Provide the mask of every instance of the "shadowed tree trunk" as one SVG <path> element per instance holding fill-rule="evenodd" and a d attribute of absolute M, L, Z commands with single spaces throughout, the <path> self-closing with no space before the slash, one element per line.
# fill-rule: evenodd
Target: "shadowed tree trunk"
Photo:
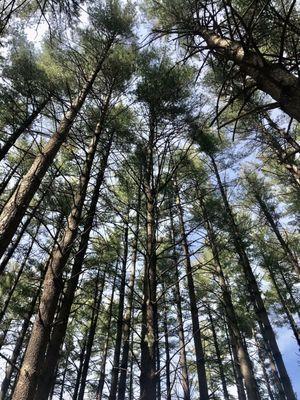
<path fill-rule="evenodd" d="M 64 340 L 67 328 L 69 315 L 84 262 L 95 215 L 100 189 L 103 182 L 113 138 L 112 134 L 109 139 L 101 162 L 92 196 L 91 202 L 88 209 L 86 219 L 81 236 L 78 252 L 77 250 L 74 260 L 70 278 L 67 284 L 67 287 L 63 297 L 62 305 L 59 311 L 58 320 L 60 323 L 55 325 L 53 329 L 47 351 L 46 357 L 44 361 L 44 367 L 41 375 L 39 381 L 36 394 L 36 400 L 46 400 L 53 384 L 53 375 L 59 359 L 60 350 Z"/>
<path fill-rule="evenodd" d="M 41 153 L 37 155 L 30 168 L 20 181 L 17 187 L 4 207 L 0 216 L 0 257 L 2 256 L 16 231 L 26 211 L 31 200 L 34 196 L 40 185 L 43 178 L 53 161 L 61 146 L 65 141 L 76 117 L 84 104 L 86 98 L 92 89 L 95 80 L 107 56 L 107 54 L 112 44 L 110 39 L 105 48 L 102 56 L 95 69 L 87 80 L 85 85 L 77 97 L 72 103 L 70 108 L 61 122 L 57 130 L 48 142 Z"/>
<path fill-rule="evenodd" d="M 22 367 L 21 367 L 19 379 L 13 396 L 13 400 L 33 400 L 45 354 L 46 348 L 50 338 L 50 334 L 59 296 L 63 288 L 62 274 L 70 256 L 74 242 L 76 238 L 81 217 L 92 166 L 101 130 L 101 126 L 98 122 L 88 150 L 84 167 L 79 180 L 79 186 L 76 191 L 70 213 L 68 217 L 66 226 L 57 245 L 54 245 L 53 249 L 47 262 L 47 270 L 44 282 L 44 288 L 41 299 L 38 314 L 35 321 L 29 342 Z"/>

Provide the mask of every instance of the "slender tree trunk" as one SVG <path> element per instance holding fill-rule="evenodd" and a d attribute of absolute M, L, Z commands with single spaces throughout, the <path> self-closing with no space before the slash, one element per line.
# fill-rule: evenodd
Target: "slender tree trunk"
<path fill-rule="evenodd" d="M 186 349 L 183 320 L 182 307 L 182 299 L 180 291 L 180 278 L 178 268 L 179 260 L 176 251 L 176 237 L 173 219 L 173 216 L 171 210 L 171 204 L 170 206 L 171 239 L 173 246 L 173 260 L 175 272 L 175 278 L 176 282 L 175 289 L 174 298 L 176 305 L 176 311 L 177 315 L 178 327 L 179 349 L 180 349 L 179 356 L 179 361 L 181 372 L 181 385 L 183 390 L 184 400 L 191 400 L 189 376 L 187 364 Z"/>
<path fill-rule="evenodd" d="M 243 383 L 243 378 L 239 362 L 238 356 L 237 349 L 235 344 L 234 335 L 230 327 L 229 326 L 229 331 L 230 339 L 226 328 L 226 334 L 231 361 L 233 366 L 233 370 L 234 374 L 238 397 L 239 400 L 247 400 L 245 391 Z"/>
<path fill-rule="evenodd" d="M 111 377 L 111 385 L 109 397 L 109 400 L 115 400 L 117 394 L 118 382 L 120 363 L 121 350 L 123 327 L 124 299 L 125 297 L 126 273 L 128 252 L 128 242 L 129 220 L 128 222 L 129 214 L 129 209 L 128 211 L 127 218 L 125 223 L 124 238 L 124 251 L 122 263 L 121 280 L 119 294 L 118 314 L 117 319 L 116 327 L 117 331 L 115 344 L 113 361 Z"/>
<path fill-rule="evenodd" d="M 92 166 L 101 130 L 101 126 L 98 122 L 91 143 L 88 149 L 84 168 L 79 180 L 79 186 L 74 196 L 74 201 L 67 221 L 67 225 L 58 244 L 54 246 L 47 263 L 47 271 L 44 283 L 44 288 L 37 317 L 35 321 L 16 388 L 13 396 L 13 400 L 32 400 L 34 396 L 43 362 L 47 345 L 49 341 L 53 320 L 59 296 L 63 288 L 63 283 L 62 276 L 64 268 L 67 263 L 72 250 L 72 247 L 76 238 L 83 208 Z"/>
<path fill-rule="evenodd" d="M 4 400 L 8 391 L 12 375 L 14 371 L 14 365 L 16 365 L 19 355 L 20 355 L 25 338 L 27 332 L 30 324 L 30 321 L 33 315 L 35 310 L 36 304 L 40 295 L 41 288 L 43 279 L 41 277 L 40 285 L 32 299 L 27 313 L 24 317 L 24 319 L 17 341 L 16 341 L 12 355 L 10 359 L 10 363 L 6 367 L 4 380 L 2 382 L 0 396 L 0 400 Z"/>
<path fill-rule="evenodd" d="M 116 279 L 118 271 L 118 263 L 117 265 L 116 272 L 114 277 L 111 294 L 108 312 L 108 319 L 106 327 L 107 334 L 106 339 L 102 353 L 101 367 L 100 371 L 100 375 L 98 385 L 96 398 L 97 400 L 101 400 L 106 376 L 106 366 L 109 347 L 109 345 L 111 338 L 111 330 L 112 312 L 114 301 L 114 296 L 116 285 Z"/>
<path fill-rule="evenodd" d="M 40 103 L 37 107 L 26 119 L 8 138 L 5 143 L 0 149 L 0 161 L 4 158 L 10 149 L 14 144 L 20 136 L 22 134 L 26 131 L 40 114 L 50 100 L 49 96 Z"/>
<path fill-rule="evenodd" d="M 229 326 L 232 333 L 232 343 L 235 348 L 241 373 L 244 379 L 248 398 L 250 400 L 259 400 L 260 396 L 257 390 L 257 386 L 250 358 L 247 349 L 244 345 L 238 323 L 238 319 L 236 315 L 231 296 L 230 290 L 228 287 L 220 259 L 215 233 L 212 225 L 209 219 L 209 216 L 206 207 L 202 198 L 200 198 L 200 202 L 203 215 L 208 236 L 214 259 L 214 265 L 222 292 L 222 297 L 227 320 Z"/>
<path fill-rule="evenodd" d="M 188 241 L 185 229 L 183 209 L 182 208 L 177 184 L 176 182 L 177 201 L 177 205 L 180 228 L 185 264 L 187 278 L 190 303 L 190 309 L 192 322 L 194 342 L 195 350 L 197 371 L 199 388 L 200 396 L 200 400 L 209 400 L 207 381 L 206 377 L 205 362 L 204 354 L 201 335 L 196 296 L 193 275 L 193 271 L 190 259 L 189 248 Z"/>
<path fill-rule="evenodd" d="M 155 330 L 157 315 L 156 292 L 156 225 L 155 221 L 156 209 L 156 191 L 153 186 L 153 150 L 155 138 L 155 122 L 151 117 L 150 128 L 147 150 L 147 156 L 144 188 L 145 186 L 146 204 L 146 250 L 144 276 L 143 289 L 142 318 L 141 343 L 141 362 L 140 385 L 140 400 L 155 400 L 157 383 L 156 367 L 157 363 L 156 356 L 156 328 Z"/>
<path fill-rule="evenodd" d="M 87 343 L 87 332 L 86 330 L 83 344 L 79 357 L 79 366 L 78 368 L 76 380 L 73 393 L 72 400 L 77 400 L 80 384 L 82 373 L 83 366 L 85 355 Z"/>
<path fill-rule="evenodd" d="M 229 400 L 230 399 L 227 387 L 226 378 L 223 366 L 223 361 L 221 355 L 221 351 L 220 351 L 218 339 L 215 327 L 215 323 L 212 317 L 211 310 L 209 305 L 208 303 L 207 309 L 208 315 L 210 322 L 214 345 L 219 369 L 223 392 L 224 398 L 225 400 Z"/>
<path fill-rule="evenodd" d="M 294 269 L 298 277 L 300 277 L 300 266 L 298 260 L 289 247 L 287 243 L 282 236 L 280 231 L 279 230 L 277 225 L 272 216 L 266 203 L 255 188 L 254 189 L 252 184 L 251 186 L 253 189 L 253 193 L 268 222 L 276 236 L 279 242 L 291 265 Z"/>
<path fill-rule="evenodd" d="M 64 370 L 62 376 L 61 388 L 59 398 L 59 400 L 64 400 L 64 391 L 66 375 L 68 369 L 69 355 L 68 355 L 65 362 Z"/>
<path fill-rule="evenodd" d="M 108 141 L 101 163 L 96 180 L 96 182 L 87 214 L 80 241 L 79 248 L 75 256 L 71 273 L 59 312 L 58 319 L 59 323 L 54 326 L 48 347 L 43 369 L 38 384 L 36 395 L 36 400 L 46 400 L 53 383 L 53 375 L 59 360 L 60 350 L 64 340 L 67 329 L 69 315 L 72 306 L 80 275 L 84 262 L 95 215 L 100 189 L 102 185 L 113 138 L 112 134 Z"/>
<path fill-rule="evenodd" d="M 265 359 L 262 348 L 257 337 L 255 330 L 253 330 L 253 335 L 258 352 L 260 363 L 262 369 L 263 375 L 267 389 L 269 397 L 270 400 L 275 400 L 268 375 L 265 365 Z"/>
<path fill-rule="evenodd" d="M 124 319 L 123 330 L 123 350 L 121 364 L 121 369 L 119 381 L 118 394 L 118 400 L 125 400 L 126 384 L 127 374 L 130 343 L 131 325 L 132 321 L 133 307 L 134 292 L 136 268 L 139 230 L 140 210 L 141 194 L 141 190 L 139 187 L 138 199 L 137 204 L 136 227 L 134 235 L 133 249 L 132 260 L 132 267 L 128 285 L 127 304 L 127 308 Z"/>
<path fill-rule="evenodd" d="M 99 272 L 96 280 L 96 284 L 94 297 L 93 312 L 92 310 L 91 324 L 89 329 L 87 342 L 85 356 L 82 370 L 80 387 L 78 396 L 78 400 L 84 400 L 84 395 L 86 384 L 87 377 L 92 350 L 94 341 L 100 309 L 105 282 L 106 271 L 104 271 L 104 275 L 101 281 L 101 287 L 99 288 L 100 283 Z"/>
<path fill-rule="evenodd" d="M 100 70 L 110 48 L 112 44 L 111 39 L 106 46 L 103 55 L 95 69 L 88 79 L 85 85 L 77 97 L 72 103 L 69 110 L 61 122 L 58 129 L 51 138 L 41 153 L 37 155 L 30 168 L 20 181 L 17 187 L 4 207 L 0 216 L 0 257 L 2 256 L 16 231 L 24 215 L 31 200 L 34 196 L 40 185 L 43 178 L 53 161 L 61 146 L 65 141 L 76 117 L 84 103 L 86 98 L 92 89 L 95 80 Z"/>
<path fill-rule="evenodd" d="M 299 320 L 300 318 L 300 314 L 299 305 L 294 296 L 293 291 L 291 286 L 288 282 L 281 267 L 279 265 L 279 272 L 283 282 L 290 297 L 290 299 L 293 305 L 293 307 L 296 311 L 298 315 Z"/>
<path fill-rule="evenodd" d="M 164 295 L 163 301 L 164 299 L 163 320 L 164 335 L 165 343 L 165 353 L 166 357 L 165 361 L 166 365 L 165 371 L 166 375 L 166 400 L 172 400 L 171 397 L 171 386 L 170 371 L 171 373 L 170 366 L 170 349 L 169 340 L 168 319 L 167 308 L 166 299 Z M 163 284 L 162 290 L 165 292 L 165 289 Z"/>
<path fill-rule="evenodd" d="M 6 312 L 19 281 L 30 256 L 34 243 L 36 239 L 36 236 L 40 227 L 40 223 L 39 223 L 36 229 L 35 235 L 32 239 L 30 243 L 27 251 L 24 257 L 14 281 L 9 291 L 6 299 L 0 312 L 0 324 Z"/>
<path fill-rule="evenodd" d="M 289 322 L 294 335 L 298 345 L 300 348 L 300 333 L 299 328 L 296 322 L 295 321 L 293 316 L 280 289 L 278 285 L 277 280 L 271 266 L 269 264 L 267 260 L 266 259 L 264 264 L 268 271 L 272 282 L 284 311 Z"/>
<path fill-rule="evenodd" d="M 228 222 L 235 249 L 238 255 L 239 255 L 240 263 L 243 269 L 252 304 L 258 320 L 261 321 L 262 330 L 262 334 L 272 353 L 275 361 L 286 396 L 290 400 L 296 400 L 290 379 L 287 373 L 276 339 L 275 334 L 272 327 L 265 307 L 261 295 L 255 276 L 253 273 L 248 257 L 246 253 L 244 244 L 241 238 L 238 226 L 237 226 L 222 183 L 214 158 L 210 156 L 218 183 L 219 188 L 227 215 Z"/>

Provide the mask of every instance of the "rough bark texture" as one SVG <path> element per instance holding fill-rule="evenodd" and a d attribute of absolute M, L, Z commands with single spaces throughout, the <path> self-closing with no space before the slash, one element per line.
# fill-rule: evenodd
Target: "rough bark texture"
<path fill-rule="evenodd" d="M 74 196 L 74 202 L 67 220 L 67 224 L 60 240 L 58 244 L 54 246 L 47 263 L 47 270 L 44 282 L 44 287 L 37 316 L 33 328 L 16 388 L 13 396 L 13 400 L 33 400 L 46 349 L 48 343 L 50 338 L 50 334 L 59 296 L 63 288 L 62 274 L 65 266 L 68 260 L 76 237 L 84 203 L 91 170 L 100 132 L 100 125 L 97 124 L 91 143 L 87 152 L 87 156 L 83 171 L 79 181 L 79 186 Z"/>
<path fill-rule="evenodd" d="M 54 326 L 48 347 L 43 369 L 40 377 L 36 394 L 36 400 L 46 400 L 53 385 L 54 375 L 59 359 L 60 350 L 64 340 L 67 328 L 69 315 L 84 262 L 87 249 L 92 228 L 101 186 L 103 182 L 108 159 L 113 139 L 113 135 L 111 135 L 107 144 L 97 177 L 91 200 L 87 214 L 86 219 L 81 237 L 78 251 L 76 253 L 74 260 L 70 279 L 63 297 L 62 305 L 59 311 L 58 318 L 59 323 Z"/>
<path fill-rule="evenodd" d="M 40 153 L 36 157 L 27 173 L 23 176 L 18 185 L 3 209 L 0 218 L 0 257 L 2 256 L 16 231 L 25 213 L 30 202 L 40 185 L 43 178 L 53 161 L 61 146 L 65 141 L 76 117 L 77 116 L 93 86 L 93 84 L 100 70 L 112 43 L 108 42 L 103 55 L 97 66 L 87 81 L 85 85 L 77 97 L 72 103 L 70 108 L 61 122 L 58 129 L 51 138 Z"/>

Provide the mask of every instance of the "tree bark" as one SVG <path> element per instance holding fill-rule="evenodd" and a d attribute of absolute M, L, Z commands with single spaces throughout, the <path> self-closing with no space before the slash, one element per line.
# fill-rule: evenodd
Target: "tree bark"
<path fill-rule="evenodd" d="M 69 315 L 70 313 L 78 283 L 84 262 L 95 215 L 100 189 L 102 185 L 113 138 L 112 134 L 109 139 L 101 162 L 91 200 L 87 214 L 80 241 L 79 248 L 75 256 L 71 273 L 59 312 L 58 319 L 59 323 L 54 326 L 49 343 L 42 373 L 39 379 L 36 395 L 36 400 L 46 400 L 53 384 L 53 375 L 59 360 L 60 350 L 64 340 L 67 328 Z"/>
<path fill-rule="evenodd" d="M 16 365 L 19 356 L 25 339 L 26 334 L 30 325 L 30 321 L 33 315 L 35 310 L 36 304 L 40 295 L 41 288 L 43 279 L 41 277 L 40 285 L 32 299 L 27 313 L 24 317 L 24 320 L 17 340 L 15 344 L 14 349 L 10 361 L 11 363 L 7 364 L 5 372 L 5 376 L 2 382 L 0 396 L 0 400 L 4 400 L 8 391 L 12 375 L 14 371 L 14 365 Z"/>
<path fill-rule="evenodd" d="M 300 122 L 300 98 L 299 94 L 300 86 L 299 81 L 296 76 L 289 72 L 279 64 L 274 64 L 268 61 L 261 55 L 250 50 L 244 49 L 241 43 L 221 36 L 202 26 L 200 20 L 198 25 L 193 33 L 202 37 L 206 43 L 209 50 L 226 60 L 231 60 L 240 67 L 241 72 L 253 78 L 258 88 L 271 96 L 279 105 L 283 111 Z"/>
<path fill-rule="evenodd" d="M 86 98 L 92 89 L 95 80 L 106 58 L 108 52 L 112 44 L 110 39 L 106 46 L 102 57 L 95 69 L 88 79 L 85 85 L 77 97 L 72 103 L 70 108 L 61 122 L 58 129 L 51 138 L 40 154 L 37 155 L 30 168 L 20 181 L 17 187 L 4 207 L 0 216 L 0 257 L 2 256 L 16 231 L 26 211 L 29 204 L 40 185 L 43 178 L 53 161 L 61 146 L 65 141 L 76 117 L 84 104 Z"/>
<path fill-rule="evenodd" d="M 181 369 L 181 385 L 183 390 L 184 400 L 191 400 L 190 385 L 188 369 L 187 365 L 186 346 L 185 340 L 183 320 L 182 307 L 182 299 L 180 289 L 180 278 L 178 268 L 179 260 L 176 251 L 176 236 L 173 219 L 173 215 L 171 209 L 171 204 L 170 206 L 170 211 L 171 239 L 173 246 L 173 260 L 175 272 L 175 278 L 176 282 L 175 289 L 174 298 L 176 305 L 176 311 L 178 324 L 178 328 L 179 348 L 180 349 L 179 356 L 179 362 Z"/>
<path fill-rule="evenodd" d="M 150 117 L 150 124 L 149 137 L 147 147 L 147 155 L 144 188 L 145 186 L 146 204 L 146 249 L 144 275 L 143 290 L 142 315 L 141 348 L 141 362 L 140 385 L 140 400 L 156 400 L 157 377 L 156 372 L 156 328 L 155 330 L 157 315 L 156 292 L 156 224 L 155 218 L 156 216 L 156 191 L 153 185 L 153 150 L 155 138 L 155 121 Z"/>
<path fill-rule="evenodd" d="M 13 400 L 33 400 L 46 349 L 48 343 L 59 296 L 63 288 L 62 274 L 70 256 L 74 242 L 76 238 L 81 217 L 89 180 L 92 166 L 101 130 L 100 124 L 98 122 L 91 143 L 88 149 L 84 168 L 79 180 L 79 186 L 75 193 L 72 207 L 68 218 L 66 227 L 58 244 L 54 246 L 47 263 L 47 270 L 44 283 L 44 288 L 40 303 L 38 314 L 35 321 L 16 388 L 13 396 Z"/>

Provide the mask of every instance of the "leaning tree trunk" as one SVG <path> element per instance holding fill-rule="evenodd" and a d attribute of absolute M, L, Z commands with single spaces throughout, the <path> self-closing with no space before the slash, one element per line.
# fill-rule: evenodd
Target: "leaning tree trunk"
<path fill-rule="evenodd" d="M 163 326 L 164 330 L 165 348 L 165 357 L 166 373 L 165 371 L 166 377 L 166 400 L 172 400 L 171 397 L 171 381 L 170 354 L 170 349 L 169 336 L 168 321 L 168 317 L 166 299 L 165 295 L 163 297 L 164 306 L 163 313 Z M 165 289 L 164 285 L 163 284 L 162 289 L 165 294 Z"/>
<path fill-rule="evenodd" d="M 287 257 L 287 259 L 293 268 L 298 277 L 300 277 L 300 266 L 296 256 L 294 255 L 286 241 L 284 239 L 280 231 L 279 230 L 277 225 L 272 216 L 267 204 L 266 203 L 255 188 L 251 185 L 253 189 L 253 193 L 266 219 L 271 227 L 279 242 L 283 250 Z"/>
<path fill-rule="evenodd" d="M 209 50 L 213 53 L 225 60 L 230 60 L 239 66 L 242 73 L 249 76 L 254 79 L 258 88 L 271 96 L 279 105 L 283 111 L 300 122 L 300 84 L 298 79 L 293 73 L 289 72 L 279 64 L 275 64 L 268 61 L 260 54 L 244 48 L 240 42 L 234 41 L 219 35 L 206 28 L 198 20 L 198 26 L 195 27 L 194 35 L 198 35 L 202 37 L 206 43 Z"/>
<path fill-rule="evenodd" d="M 24 315 L 24 319 L 17 341 L 16 341 L 12 355 L 10 359 L 10 363 L 6 367 L 5 372 L 5 376 L 2 382 L 0 396 L 0 400 L 4 400 L 8 391 L 12 375 L 14 371 L 14 367 L 16 364 L 22 348 L 25 338 L 27 332 L 30 325 L 30 321 L 33 315 L 35 310 L 36 304 L 39 298 L 43 279 L 41 278 L 40 285 L 32 299 L 30 305 L 28 312 Z"/>
<path fill-rule="evenodd" d="M 44 282 L 44 288 L 40 303 L 39 310 L 33 328 L 16 388 L 13 396 L 13 400 L 33 400 L 46 349 L 48 343 L 52 325 L 58 300 L 63 287 L 62 275 L 72 250 L 72 247 L 76 238 L 83 208 L 92 166 L 101 130 L 100 124 L 98 122 L 91 143 L 88 149 L 84 168 L 79 180 L 79 186 L 74 196 L 74 201 L 68 218 L 66 227 L 58 244 L 54 246 L 47 263 L 47 271 Z"/>
<path fill-rule="evenodd" d="M 82 107 L 86 98 L 92 89 L 95 80 L 107 56 L 107 54 L 112 44 L 110 39 L 106 46 L 103 54 L 95 69 L 88 79 L 85 85 L 77 97 L 72 103 L 69 110 L 61 122 L 57 130 L 43 149 L 41 153 L 37 155 L 30 168 L 20 181 L 17 187 L 4 207 L 0 216 L 0 257 L 3 255 L 18 227 L 25 213 L 30 202 L 34 196 L 40 185 L 42 180 L 53 161 L 61 146 L 65 142 L 75 119 Z"/>
<path fill-rule="evenodd" d="M 50 341 L 48 346 L 43 368 L 39 380 L 36 394 L 35 396 L 37 400 L 47 400 L 48 396 L 53 385 L 54 374 L 59 360 L 60 350 L 64 340 L 67 329 L 68 321 L 79 279 L 83 266 L 89 242 L 90 234 L 93 227 L 93 223 L 96 212 L 97 202 L 98 202 L 100 189 L 103 182 L 108 159 L 113 139 L 113 135 L 111 135 L 106 146 L 104 154 L 101 162 L 92 196 L 82 233 L 78 250 L 75 255 L 70 277 L 63 298 L 62 305 L 59 311 L 58 318 L 59 323 L 55 325 L 51 334 Z"/>
<path fill-rule="evenodd" d="M 194 343 L 195 349 L 196 361 L 200 398 L 200 400 L 209 400 L 207 381 L 206 374 L 204 353 L 200 328 L 196 295 L 195 290 L 193 275 L 193 271 L 190 259 L 189 248 L 188 241 L 185 228 L 183 210 L 181 204 L 179 192 L 178 187 L 176 182 L 177 201 L 177 205 L 183 251 L 188 285 L 189 298 L 190 302 L 190 310 L 192 322 Z"/>
<path fill-rule="evenodd" d="M 50 100 L 49 96 L 48 98 L 47 96 L 36 108 L 26 119 L 12 134 L 10 134 L 4 145 L 1 147 L 0 152 L 0 161 L 4 158 L 10 149 L 21 135 L 26 131 L 40 114 Z"/>
<path fill-rule="evenodd" d="M 247 286 L 249 291 L 250 299 L 255 311 L 257 318 L 261 323 L 263 338 L 270 349 L 274 358 L 286 396 L 290 400 L 296 400 L 292 385 L 282 358 L 282 356 L 277 343 L 275 334 L 270 322 L 256 279 L 251 267 L 247 254 L 245 250 L 245 246 L 241 238 L 240 232 L 230 206 L 219 174 L 218 169 L 213 156 L 210 156 L 214 170 L 218 183 L 219 188 L 227 215 L 227 219 L 234 246 L 239 258 L 240 265 L 242 266 Z"/>
<path fill-rule="evenodd" d="M 207 310 L 211 328 L 213 339 L 216 355 L 218 365 L 219 369 L 220 377 L 222 385 L 224 400 L 229 400 L 230 399 L 227 386 L 225 372 L 223 366 L 223 362 L 219 345 L 219 343 L 215 326 L 215 322 L 212 316 L 211 311 L 209 304 L 207 306 Z"/>
<path fill-rule="evenodd" d="M 269 264 L 268 260 L 265 260 L 264 265 L 267 269 L 272 282 L 283 309 L 289 322 L 294 335 L 298 345 L 300 348 L 300 330 L 289 308 L 280 288 L 279 288 L 275 274 L 272 268 Z"/>
<path fill-rule="evenodd" d="M 78 395 L 78 400 L 84 400 L 84 395 L 89 366 L 96 331 L 102 298 L 104 288 L 105 284 L 105 279 L 106 271 L 104 271 L 100 288 L 99 287 L 100 282 L 99 274 L 98 270 L 98 275 L 96 280 L 96 284 L 94 296 L 94 300 L 91 321 L 91 323 L 88 334 L 85 356 L 82 370 L 80 387 Z"/>
<path fill-rule="evenodd" d="M 214 259 L 214 263 L 215 271 L 218 277 L 220 286 L 222 293 L 222 297 L 228 325 L 232 334 L 232 344 L 235 348 L 241 373 L 244 379 L 248 398 L 250 400 L 259 400 L 260 396 L 257 390 L 257 385 L 254 374 L 252 365 L 247 348 L 244 344 L 242 338 L 238 323 L 238 318 L 235 311 L 229 287 L 228 287 L 221 262 L 220 260 L 218 247 L 215 233 L 209 217 L 207 208 L 204 203 L 203 199 L 200 196 L 200 202 L 210 245 Z"/>

